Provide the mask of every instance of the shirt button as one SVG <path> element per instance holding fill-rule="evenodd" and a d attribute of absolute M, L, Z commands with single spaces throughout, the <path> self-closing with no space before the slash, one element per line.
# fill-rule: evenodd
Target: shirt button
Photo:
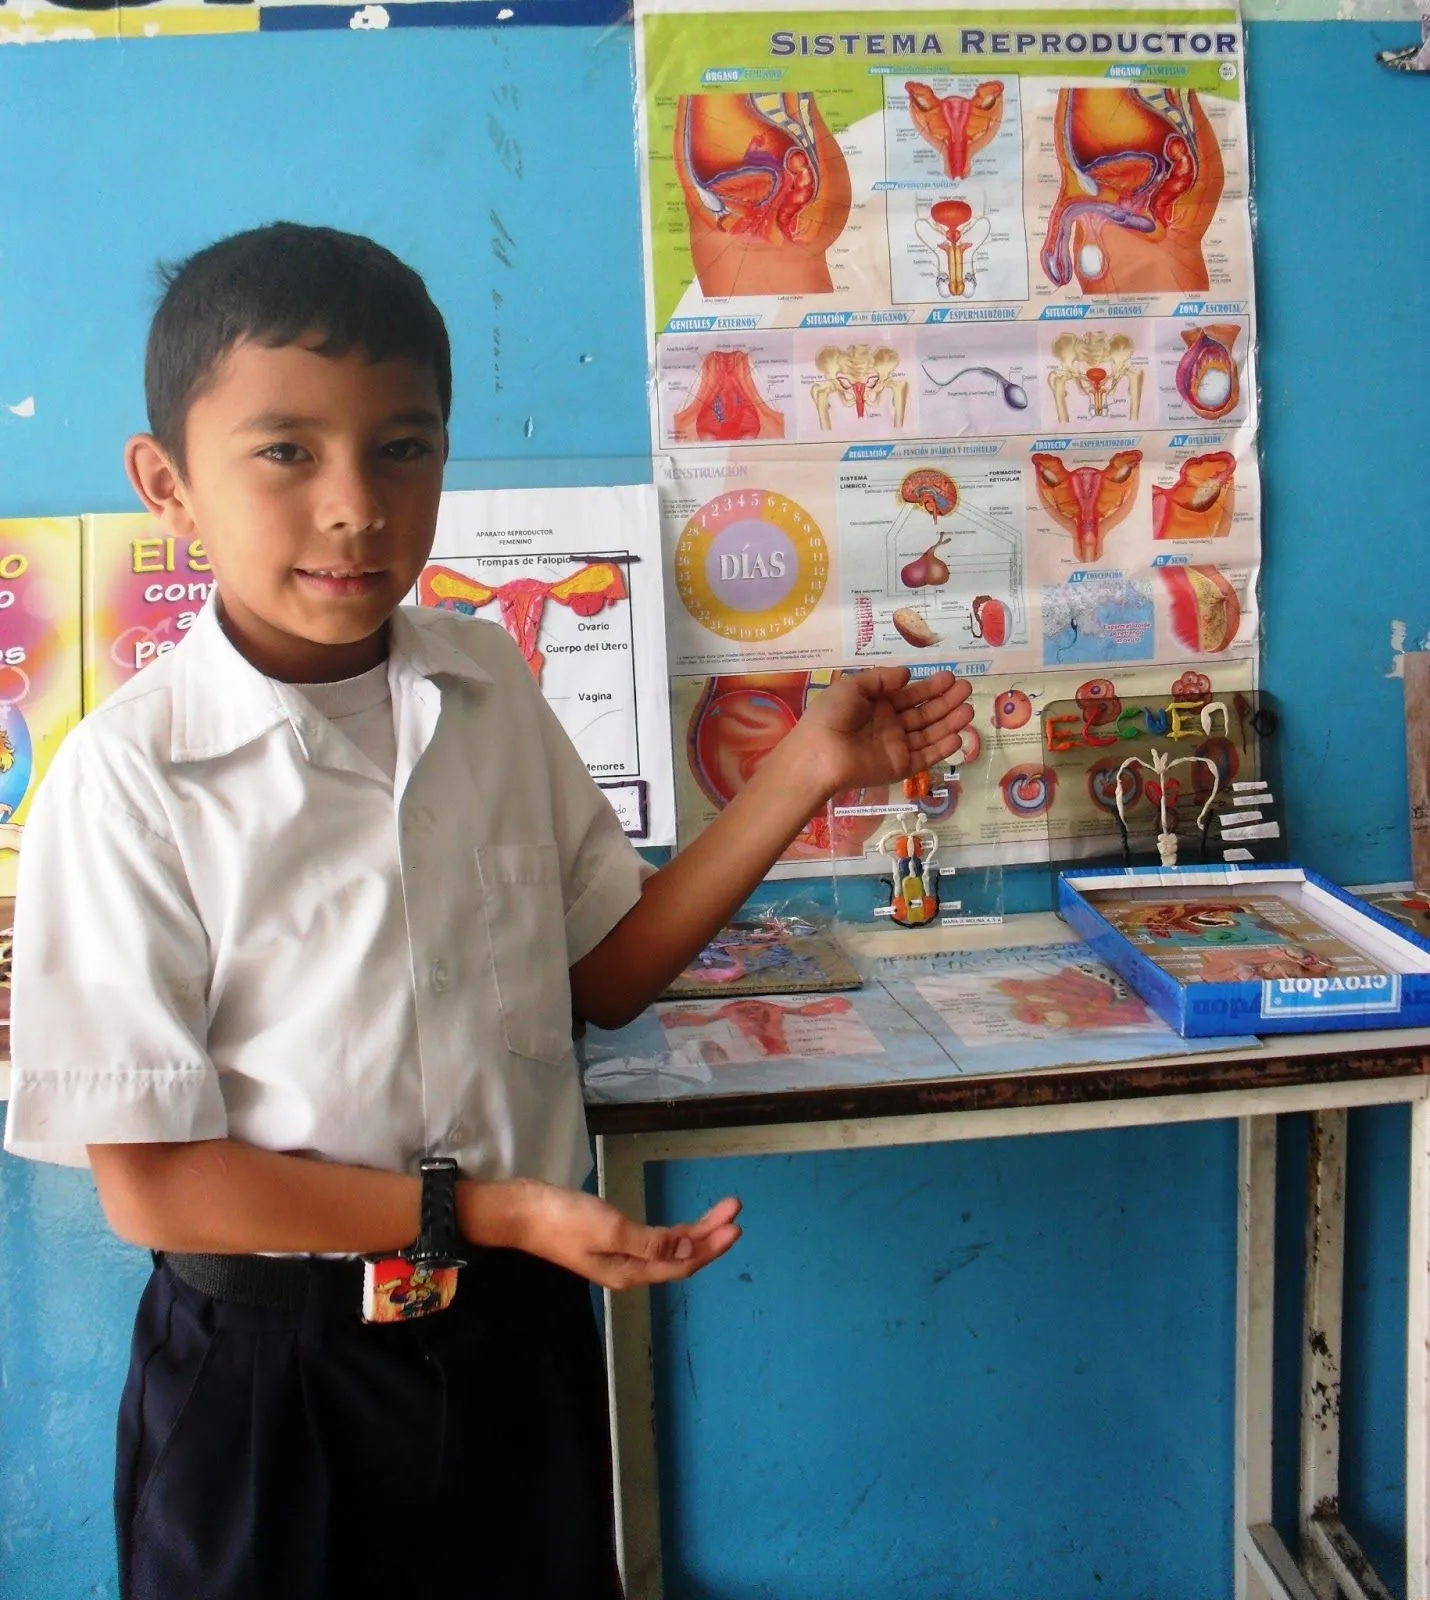
<path fill-rule="evenodd" d="M 439 961 L 432 966 L 430 973 L 430 980 L 433 990 L 437 992 L 445 992 L 450 986 L 450 971 L 446 963 Z"/>

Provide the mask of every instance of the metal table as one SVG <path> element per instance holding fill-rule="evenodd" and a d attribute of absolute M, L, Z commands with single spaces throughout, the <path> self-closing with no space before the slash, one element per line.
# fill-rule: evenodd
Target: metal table
<path fill-rule="evenodd" d="M 635 1219 L 646 1219 L 645 1166 L 652 1162 L 941 1142 L 1225 1119 L 1239 1127 L 1234 1509 L 1235 1595 L 1243 1600 L 1390 1600 L 1340 1517 L 1338 1486 L 1346 1122 L 1350 1108 L 1400 1103 L 1411 1106 L 1406 1485 L 1407 1596 L 1430 1600 L 1430 1463 L 1427 1459 L 1427 1410 L 1430 1406 L 1430 1030 L 1388 1031 L 1285 1036 L 1252 1053 L 1168 1057 L 1127 1064 L 766 1094 L 590 1105 L 601 1193 Z M 1274 1235 L 1277 1116 L 1311 1113 L 1299 1459 L 1300 1554 L 1294 1557 L 1271 1524 Z M 628 1600 L 660 1600 L 662 1585 L 650 1298 L 647 1290 L 605 1295 L 618 1535 Z"/>

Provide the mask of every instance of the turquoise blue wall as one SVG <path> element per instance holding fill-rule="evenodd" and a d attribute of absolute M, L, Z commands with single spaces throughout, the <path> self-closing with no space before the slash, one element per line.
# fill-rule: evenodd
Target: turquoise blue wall
<path fill-rule="evenodd" d="M 746 1197 L 748 1233 L 738 1255 L 657 1305 L 670 1591 L 675 1600 L 1032 1600 L 1207 1600 L 1229 1593 L 1235 1139 L 1227 1124 L 896 1151 L 668 1167 L 653 1180 L 658 1211 L 688 1215 L 728 1188 Z M 453 326 L 458 388 L 453 454 L 542 478 L 557 456 L 613 478 L 646 448 L 637 202 L 630 130 L 629 32 L 618 29 L 177 40 L 6 51 L 0 109 L 0 404 L 36 396 L 33 420 L 0 411 L 0 516 L 128 508 L 117 446 L 140 421 L 140 356 L 153 260 L 278 215 L 375 232 L 424 270 Z M 1430 437 L 1430 205 L 1424 194 L 1430 85 L 1382 74 L 1372 52 L 1410 37 L 1396 26 L 1268 24 L 1251 27 L 1265 409 L 1267 682 L 1288 701 L 1287 787 L 1302 859 L 1348 882 L 1403 876 L 1408 869 L 1398 683 L 1389 678 L 1391 618 L 1430 634 L 1424 440 Z M 144 1258 L 110 1241 L 85 1176 L 0 1160 L 0 1597 L 59 1600 L 114 1593 L 108 1507 L 111 1422 Z M 1353 1118 L 1346 1507 L 1398 1595 L 1402 1513 L 1405 1118 L 1389 1111 Z M 1294 1428 L 1300 1128 L 1285 1132 L 1282 1423 Z"/>

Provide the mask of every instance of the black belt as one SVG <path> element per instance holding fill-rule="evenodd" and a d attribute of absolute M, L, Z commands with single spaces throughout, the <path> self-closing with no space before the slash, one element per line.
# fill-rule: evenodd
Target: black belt
<path fill-rule="evenodd" d="M 164 1263 L 178 1280 L 215 1300 L 244 1306 L 296 1312 L 304 1310 L 314 1284 L 356 1311 L 361 1304 L 363 1261 L 350 1259 L 284 1258 L 252 1255 L 165 1253 L 155 1256 L 156 1264 Z"/>

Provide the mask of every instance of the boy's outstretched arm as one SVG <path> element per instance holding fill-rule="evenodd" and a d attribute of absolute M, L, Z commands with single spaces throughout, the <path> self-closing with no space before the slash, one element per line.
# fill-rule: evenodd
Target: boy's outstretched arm
<path fill-rule="evenodd" d="M 578 1017 L 603 1027 L 620 1027 L 640 1013 L 688 964 L 758 884 L 795 837 L 831 796 L 845 789 L 894 783 L 945 759 L 959 749 L 961 731 L 972 721 L 968 683 L 945 671 L 913 681 L 906 669 L 883 668 L 841 677 L 819 695 L 795 728 L 779 743 L 711 825 L 692 844 L 646 881 L 641 899 L 613 930 L 571 969 L 573 1007 Z"/>
<path fill-rule="evenodd" d="M 419 1178 L 272 1152 L 228 1138 L 201 1141 L 88 1146 L 106 1220 L 120 1237 L 147 1248 L 187 1253 L 366 1253 L 401 1249 L 416 1237 L 420 1206 Z M 725 1253 L 739 1237 L 737 1200 L 722 1200 L 697 1222 L 658 1228 L 635 1223 L 596 1196 L 535 1181 L 475 1182 L 458 1183 L 458 1222 L 464 1237 L 476 1245 L 525 1250 L 611 1289 L 621 1289 L 685 1278 Z"/>

